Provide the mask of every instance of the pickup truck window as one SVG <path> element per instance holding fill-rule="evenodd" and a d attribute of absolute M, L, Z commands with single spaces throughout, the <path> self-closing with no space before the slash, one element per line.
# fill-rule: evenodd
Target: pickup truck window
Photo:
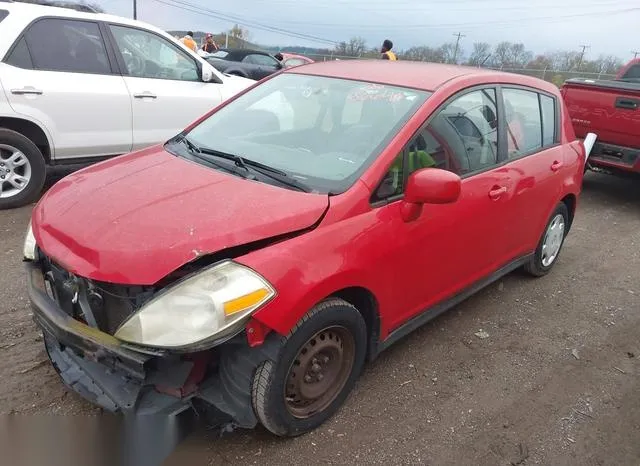
<path fill-rule="evenodd" d="M 629 81 L 640 82 L 640 65 L 632 65 L 626 72 L 622 77 L 621 79 L 627 81 Z"/>

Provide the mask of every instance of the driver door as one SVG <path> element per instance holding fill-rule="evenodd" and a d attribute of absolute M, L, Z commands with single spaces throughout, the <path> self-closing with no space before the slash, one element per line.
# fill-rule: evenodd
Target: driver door
<path fill-rule="evenodd" d="M 178 133 L 192 122 L 219 104 L 223 100 L 218 83 L 203 83 L 199 76 L 196 59 L 162 36 L 149 31 L 131 27 L 111 24 L 109 28 L 114 38 L 116 47 L 119 52 L 121 65 L 125 70 L 124 80 L 131 96 L 133 119 L 133 149 L 136 150 L 165 141 Z"/>

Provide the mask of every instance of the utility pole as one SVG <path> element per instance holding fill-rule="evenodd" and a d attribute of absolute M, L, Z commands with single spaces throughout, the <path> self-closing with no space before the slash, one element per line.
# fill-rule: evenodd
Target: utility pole
<path fill-rule="evenodd" d="M 133 0 L 133 19 L 136 20 L 137 20 L 137 0 Z"/>
<path fill-rule="evenodd" d="M 459 43 L 461 38 L 465 37 L 465 35 L 464 35 L 459 32 L 459 33 L 453 35 L 457 37 L 454 53 L 453 59 L 453 63 L 457 63 L 457 56 L 459 48 Z"/>
<path fill-rule="evenodd" d="M 632 51 L 631 53 L 635 54 L 634 55 L 634 60 L 637 59 L 638 55 L 640 55 L 640 51 Z"/>
<path fill-rule="evenodd" d="M 580 57 L 580 58 L 577 69 L 579 71 L 581 67 L 584 57 L 586 49 L 590 48 L 590 46 L 588 45 L 580 45 L 581 48 L 582 46 L 582 51 Z"/>

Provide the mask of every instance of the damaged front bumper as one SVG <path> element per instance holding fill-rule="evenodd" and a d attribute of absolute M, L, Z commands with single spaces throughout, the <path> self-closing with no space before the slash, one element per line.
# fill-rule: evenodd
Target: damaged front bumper
<path fill-rule="evenodd" d="M 188 417 L 204 414 L 208 423 L 229 429 L 234 427 L 253 428 L 257 423 L 251 402 L 251 383 L 255 369 L 266 359 L 275 360 L 278 346 L 276 336 L 272 335 L 259 347 L 249 348 L 244 332 L 214 349 L 194 354 L 181 355 L 141 348 L 137 349 L 96 328 L 88 326 L 67 314 L 49 294 L 42 269 L 37 262 L 26 262 L 28 292 L 32 305 L 35 323 L 43 330 L 46 348 L 52 363 L 66 385 L 92 403 L 112 412 L 122 412 L 125 416 L 158 415 Z"/>

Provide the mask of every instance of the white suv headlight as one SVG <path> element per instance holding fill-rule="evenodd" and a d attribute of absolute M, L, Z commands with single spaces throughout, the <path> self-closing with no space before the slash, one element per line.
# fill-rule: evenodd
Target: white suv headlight
<path fill-rule="evenodd" d="M 223 337 L 239 330 L 253 312 L 275 296 L 275 291 L 267 281 L 251 269 L 230 261 L 227 261 L 204 270 L 171 286 L 147 303 L 124 323 L 115 333 L 115 337 L 121 340 L 146 346 L 161 348 L 176 348 L 186 347 L 213 338 Z"/>
<path fill-rule="evenodd" d="M 34 261 L 36 254 L 36 241 L 33 233 L 31 221 L 30 219 L 28 228 L 25 237 L 23 248 L 23 255 L 24 259 Z"/>

